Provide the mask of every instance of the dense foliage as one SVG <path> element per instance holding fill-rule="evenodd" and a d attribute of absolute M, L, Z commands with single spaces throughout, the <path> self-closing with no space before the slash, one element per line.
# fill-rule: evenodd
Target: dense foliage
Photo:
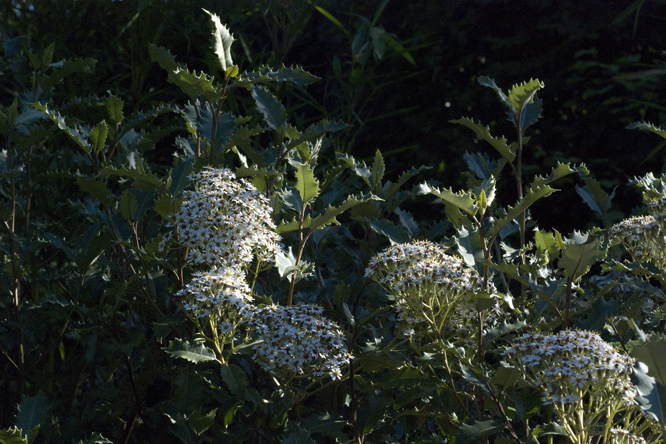
<path fill-rule="evenodd" d="M 6 2 L 0 6 L 2 53 L 0 64 L 0 254 L 4 266 L 0 278 L 0 442 L 186 442 L 424 442 L 530 442 L 615 443 L 662 442 L 666 418 L 666 319 L 666 178 L 657 162 L 666 130 L 645 120 L 662 121 L 663 87 L 652 80 L 662 75 L 660 45 L 643 30 L 659 17 L 659 2 L 638 1 L 589 14 L 595 2 L 521 4 L 510 2 L 415 2 L 399 7 L 387 2 L 234 1 L 227 11 L 217 1 L 58 1 Z M 565 55 L 574 58 L 564 68 L 548 73 Z M 483 22 L 497 33 L 476 33 Z M 591 154 L 604 145 L 604 159 Z M 596 46 L 600 39 L 618 52 Z"/>

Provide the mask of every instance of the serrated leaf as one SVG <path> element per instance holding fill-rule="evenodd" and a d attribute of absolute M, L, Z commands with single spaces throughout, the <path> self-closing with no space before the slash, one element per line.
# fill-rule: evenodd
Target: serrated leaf
<path fill-rule="evenodd" d="M 28 444 L 27 436 L 22 435 L 22 430 L 16 427 L 15 427 L 4 430 L 0 428 L 0 444 Z"/>
<path fill-rule="evenodd" d="M 164 191 L 165 187 L 163 180 L 156 175 L 145 168 L 142 161 L 140 159 L 136 159 L 134 168 L 106 166 L 100 170 L 100 176 L 117 176 L 134 179 L 136 188 L 160 191 Z"/>
<path fill-rule="evenodd" d="M 216 86 L 212 77 L 202 72 L 199 75 L 184 68 L 176 62 L 175 56 L 165 49 L 150 43 L 148 49 L 152 60 L 160 65 L 168 73 L 168 81 L 177 85 L 183 92 L 189 96 L 191 100 L 197 100 L 202 94 L 209 103 L 214 103 L 221 99 L 225 94 L 224 88 Z"/>
<path fill-rule="evenodd" d="M 80 72 L 87 73 L 91 73 L 97 61 L 91 58 L 84 59 L 80 58 L 74 58 L 72 59 L 67 59 L 52 65 L 52 69 L 47 76 L 43 77 L 40 83 L 40 86 L 43 91 L 48 91 L 62 79 L 72 74 Z"/>
<path fill-rule="evenodd" d="M 239 399 L 244 399 L 248 384 L 247 377 L 241 368 L 235 365 L 223 365 L 221 368 L 221 372 L 222 378 L 233 396 Z"/>
<path fill-rule="evenodd" d="M 640 396 L 637 397 L 637 400 L 640 405 L 642 410 L 654 415 L 654 418 L 662 425 L 666 424 L 666 391 L 662 383 L 657 380 L 652 376 L 648 375 L 649 369 L 645 363 L 638 361 L 634 367 L 631 377 L 632 382 L 638 391 Z"/>
<path fill-rule="evenodd" d="M 371 172 L 371 182 L 375 193 L 378 193 L 381 188 L 381 182 L 383 178 L 385 170 L 385 166 L 383 158 L 380 151 L 377 149 L 373 162 Z"/>
<path fill-rule="evenodd" d="M 296 170 L 295 174 L 296 180 L 295 188 L 300 194 L 303 205 L 306 205 L 313 200 L 318 197 L 319 193 L 320 193 L 319 182 L 314 175 L 314 169 L 309 164 L 297 163 L 295 165 Z"/>
<path fill-rule="evenodd" d="M 626 129 L 633 129 L 646 130 L 656 134 L 666 139 L 666 129 L 662 129 L 661 127 L 658 127 L 651 123 L 642 121 L 644 122 L 635 122 L 627 126 Z"/>
<path fill-rule="evenodd" d="M 107 123 L 103 120 L 96 126 L 91 131 L 91 135 L 93 152 L 97 153 L 101 152 L 104 148 L 108 133 L 109 129 Z"/>
<path fill-rule="evenodd" d="M 532 183 L 530 184 L 530 188 L 536 188 L 541 187 L 554 181 L 571 174 L 576 173 L 581 176 L 585 176 L 589 175 L 589 171 L 585 165 L 586 164 L 575 165 L 572 167 L 570 163 L 563 163 L 559 162 L 556 166 L 551 169 L 551 173 L 547 177 L 540 176 L 536 176 Z"/>
<path fill-rule="evenodd" d="M 483 245 L 477 228 L 471 231 L 462 226 L 457 232 L 455 239 L 458 250 L 466 265 L 470 267 L 477 268 L 477 264 L 484 259 Z"/>
<path fill-rule="evenodd" d="M 450 121 L 451 123 L 460 124 L 469 128 L 474 131 L 478 139 L 486 141 L 502 155 L 506 159 L 510 162 L 514 162 L 516 155 L 515 148 L 510 147 L 504 135 L 500 138 L 494 137 L 490 134 L 490 128 L 487 126 L 483 126 L 472 119 L 464 117 L 460 119 Z"/>
<path fill-rule="evenodd" d="M 357 196 L 349 196 L 343 203 L 336 207 L 330 206 L 322 213 L 313 218 L 308 214 L 303 222 L 302 228 L 307 229 L 314 230 L 330 224 L 339 224 L 336 218 L 345 211 L 361 203 L 371 200 L 382 200 L 375 195 L 361 195 Z M 276 229 L 277 234 L 299 230 L 299 222 L 295 219 L 290 222 L 281 222 Z"/>
<path fill-rule="evenodd" d="M 233 36 L 225 25 L 222 24 L 220 18 L 215 14 L 203 9 L 210 17 L 213 27 L 212 31 L 213 41 L 213 49 L 216 55 L 222 71 L 226 76 L 227 69 L 233 67 L 233 63 L 230 50 L 232 44 L 234 40 Z"/>
<path fill-rule="evenodd" d="M 250 88 L 256 84 L 274 82 L 290 82 L 300 86 L 306 86 L 320 79 L 320 78 L 311 74 L 299 67 L 293 67 L 287 68 L 284 64 L 277 70 L 267 66 L 263 66 L 254 71 L 243 73 L 237 77 L 231 87 L 239 87 Z"/>
<path fill-rule="evenodd" d="M 545 84 L 537 79 L 530 79 L 530 80 L 513 86 L 509 92 L 507 98 L 508 103 L 516 110 L 520 112 L 527 104 L 531 103 L 537 91 L 543 88 Z"/>
<path fill-rule="evenodd" d="M 496 420 L 485 420 L 483 421 L 476 421 L 470 424 L 462 424 L 460 427 L 460 432 L 464 438 L 469 439 L 478 439 L 482 435 L 493 434 L 501 430 L 504 426 L 503 422 Z"/>
<path fill-rule="evenodd" d="M 104 183 L 93 178 L 81 176 L 76 179 L 77 184 L 81 190 L 87 192 L 104 206 L 109 207 L 113 206 L 115 199 L 114 195 L 110 192 Z"/>
<path fill-rule="evenodd" d="M 135 194 L 129 190 L 125 190 L 122 195 L 120 199 L 119 206 L 121 214 L 126 220 L 130 221 L 135 220 L 135 216 L 138 210 L 137 198 Z"/>
<path fill-rule="evenodd" d="M 16 427 L 27 432 L 27 439 L 29 443 L 33 442 L 40 427 L 46 419 L 46 414 L 48 407 L 46 396 L 41 392 L 33 397 L 27 397 L 22 400 L 18 407 L 18 413 L 16 419 Z"/>
<path fill-rule="evenodd" d="M 170 341 L 168 346 L 163 349 L 170 355 L 174 357 L 181 358 L 194 363 L 218 360 L 217 359 L 215 353 L 212 349 L 207 348 L 203 343 L 194 343 L 192 344 L 186 340 L 175 339 Z"/>
<path fill-rule="evenodd" d="M 495 223 L 489 228 L 488 233 L 491 237 L 497 236 L 503 228 L 510 224 L 513 220 L 517 218 L 533 204 L 540 199 L 548 196 L 557 191 L 548 185 L 542 186 L 544 187 L 530 188 L 525 197 L 518 202 L 514 207 L 509 207 L 504 215 L 496 219 Z"/>
<path fill-rule="evenodd" d="M 503 92 L 501 88 L 497 85 L 493 79 L 487 76 L 481 76 L 476 80 L 480 85 L 488 87 L 494 90 L 497 94 L 501 102 L 509 108 L 513 108 L 511 104 L 509 103 L 507 95 Z M 517 110 L 513 109 L 514 113 Z"/>
<path fill-rule="evenodd" d="M 276 130 L 286 125 L 287 119 L 287 114 L 284 106 L 280 103 L 276 97 L 271 94 L 265 87 L 256 86 L 251 89 L 251 94 L 255 102 L 258 111 L 263 115 L 266 122 L 271 129 Z"/>
<path fill-rule="evenodd" d="M 430 194 L 436 196 L 446 204 L 451 205 L 471 216 L 475 216 L 478 210 L 473 194 L 470 192 L 461 191 L 457 193 L 453 192 L 452 189 L 439 189 L 430 187 L 426 182 L 418 186 L 418 194 L 426 195 Z"/>
<path fill-rule="evenodd" d="M 105 100 L 104 105 L 110 120 L 118 124 L 122 124 L 124 119 L 123 108 L 124 104 L 123 100 L 114 95 L 110 94 L 108 98 Z"/>
<path fill-rule="evenodd" d="M 637 360 L 647 365 L 648 369 L 648 374 L 656 379 L 664 387 L 666 387 L 666 336 L 657 334 L 650 334 L 645 343 L 633 348 L 630 354 Z"/>
<path fill-rule="evenodd" d="M 368 224 L 371 229 L 377 233 L 386 236 L 392 244 L 406 243 L 411 241 L 411 237 L 409 231 L 403 226 L 397 226 L 385 218 L 375 218 L 368 220 Z"/>
<path fill-rule="evenodd" d="M 40 103 L 33 103 L 32 105 L 37 109 L 41 111 L 76 143 L 84 152 L 89 153 L 91 147 L 89 141 L 87 140 L 90 133 L 86 129 L 79 127 L 70 127 L 66 122 L 63 116 L 62 117 L 58 111 L 53 111 L 49 110 L 47 105 L 43 105 Z"/>
<path fill-rule="evenodd" d="M 610 195 L 604 191 L 598 181 L 591 177 L 588 177 L 584 179 L 586 185 L 583 187 L 576 185 L 576 190 L 583 200 L 590 208 L 601 216 L 605 220 L 606 213 L 611 207 L 613 196 L 614 198 L 617 187 L 615 187 Z"/>
<path fill-rule="evenodd" d="M 399 219 L 401 225 L 406 228 L 411 236 L 416 236 L 419 232 L 418 225 L 411 214 L 409 212 L 401 210 L 399 207 L 395 207 L 394 213 L 398 215 Z"/>
<path fill-rule="evenodd" d="M 574 233 L 565 243 L 561 257 L 558 262 L 558 267 L 564 270 L 571 279 L 576 280 L 586 273 L 593 264 L 605 256 L 605 252 L 599 249 L 600 244 L 598 239 L 588 233 L 583 234 L 579 233 Z"/>

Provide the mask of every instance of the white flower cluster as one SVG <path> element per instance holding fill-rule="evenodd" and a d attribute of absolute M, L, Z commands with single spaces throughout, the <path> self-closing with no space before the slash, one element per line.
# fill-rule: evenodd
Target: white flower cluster
<path fill-rule="evenodd" d="M 409 334 L 414 331 L 410 328 L 417 324 L 425 322 L 438 329 L 444 326 L 446 320 L 451 319 L 458 324 L 470 315 L 472 308 L 468 294 L 483 291 L 483 280 L 475 270 L 465 265 L 461 258 L 447 254 L 445 247 L 428 241 L 419 241 L 414 243 L 394 245 L 375 255 L 370 261 L 364 275 L 373 279 L 383 287 L 396 302 L 399 319 L 407 324 Z M 489 290 L 493 294 L 496 290 L 490 283 Z"/>
<path fill-rule="evenodd" d="M 245 281 L 244 273 L 238 268 L 225 267 L 221 268 L 214 267 L 206 272 L 196 272 L 189 283 L 175 295 L 183 298 L 183 307 L 197 318 L 208 318 L 210 322 L 216 325 L 219 331 L 224 334 L 232 335 L 238 326 L 245 320 L 251 311 L 252 300 L 249 287 Z"/>
<path fill-rule="evenodd" d="M 603 398 L 607 402 L 621 402 L 625 407 L 636 404 L 637 391 L 630 380 L 634 359 L 618 352 L 596 334 L 587 331 L 571 330 L 563 330 L 557 334 L 547 335 L 532 333 L 517 338 L 514 345 L 503 352 L 505 358 L 521 370 L 528 381 L 533 383 L 544 391 L 544 404 L 574 404 L 592 397 Z"/>
<path fill-rule="evenodd" d="M 169 225 L 178 229 L 178 240 L 190 248 L 191 259 L 195 264 L 221 265 L 231 267 L 242 267 L 251 262 L 255 254 L 262 260 L 273 260 L 278 250 L 279 237 L 276 233 L 268 200 L 250 183 L 244 179 L 237 179 L 231 170 L 206 167 L 201 171 L 188 177 L 194 182 L 194 190 L 184 192 L 184 199 L 180 208 Z M 173 238 L 170 232 L 165 238 L 165 242 Z"/>
<path fill-rule="evenodd" d="M 645 216 L 634 216 L 618 223 L 611 227 L 610 234 L 613 240 L 623 245 L 631 255 L 634 260 L 641 262 L 645 262 L 652 261 L 663 256 L 663 251 L 666 246 L 666 240 L 662 231 L 659 223 L 656 218 L 650 214 Z"/>
<path fill-rule="evenodd" d="M 267 370 L 274 371 L 279 375 L 290 375 L 320 377 L 327 373 L 334 379 L 340 379 L 342 375 L 342 367 L 350 362 L 351 356 L 347 351 L 343 334 L 337 325 L 323 317 L 323 308 L 307 304 L 287 307 L 275 305 L 266 306 L 255 311 L 251 324 L 258 332 L 263 341 L 256 346 L 255 357 Z"/>
<path fill-rule="evenodd" d="M 646 440 L 641 436 L 637 436 L 624 429 L 616 428 L 615 427 L 610 429 L 611 435 L 611 439 L 610 444 L 646 444 Z"/>

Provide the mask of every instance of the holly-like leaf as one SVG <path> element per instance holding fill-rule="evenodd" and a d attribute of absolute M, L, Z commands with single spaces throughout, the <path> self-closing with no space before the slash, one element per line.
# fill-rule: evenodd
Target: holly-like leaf
<path fill-rule="evenodd" d="M 34 440 L 38 432 L 41 425 L 43 425 L 46 419 L 46 413 L 48 409 L 48 405 L 44 394 L 41 392 L 33 397 L 27 397 L 22 400 L 18 407 L 18 413 L 16 419 L 16 427 L 27 432 L 26 434 L 28 443 L 32 443 Z"/>
<path fill-rule="evenodd" d="M 163 349 L 171 356 L 184 359 L 194 363 L 217 360 L 215 353 L 212 349 L 207 348 L 203 343 L 191 343 L 186 340 L 175 339 L 170 341 L 168 346 Z"/>
<path fill-rule="evenodd" d="M 453 192 L 452 189 L 440 189 L 431 187 L 427 183 L 423 183 L 418 188 L 418 194 L 425 195 L 431 194 L 439 198 L 444 204 L 452 206 L 466 213 L 471 216 L 475 216 L 478 210 L 473 194 L 470 192 L 461 191 L 457 193 Z"/>
<path fill-rule="evenodd" d="M 43 105 L 40 103 L 33 103 L 32 105 L 37 109 L 41 111 L 75 142 L 84 152 L 89 153 L 91 147 L 88 138 L 90 135 L 90 131 L 84 128 L 73 126 L 75 127 L 70 127 L 66 122 L 64 117 L 57 111 L 53 110 L 54 111 L 49 110 L 47 105 Z"/>
<path fill-rule="evenodd" d="M 381 182 L 383 178 L 385 170 L 385 166 L 383 158 L 380 151 L 377 150 L 374 158 L 371 170 L 371 182 L 373 186 L 373 190 L 376 194 L 380 191 L 381 187 Z"/>
<path fill-rule="evenodd" d="M 349 196 L 343 203 L 336 207 L 330 206 L 322 213 L 312 218 L 311 215 L 307 215 L 302 226 L 303 229 L 309 229 L 313 231 L 324 226 L 332 224 L 339 224 L 336 218 L 345 211 L 357 205 L 370 200 L 383 200 L 372 194 L 370 195 Z M 282 233 L 299 230 L 299 221 L 294 219 L 290 222 L 281 222 L 276 229 L 277 233 Z"/>
<path fill-rule="evenodd" d="M 241 368 L 235 365 L 226 364 L 221 367 L 221 375 L 231 394 L 238 399 L 244 399 L 248 384 L 247 377 Z"/>
<path fill-rule="evenodd" d="M 504 135 L 500 138 L 494 137 L 490 134 L 490 129 L 487 125 L 485 127 L 469 118 L 464 117 L 460 119 L 450 121 L 451 123 L 460 124 L 469 128 L 474 131 L 478 139 L 486 141 L 494 148 L 506 159 L 510 162 L 514 162 L 516 155 L 515 148 L 510 147 Z"/>
<path fill-rule="evenodd" d="M 57 84 L 62 79 L 72 74 L 80 72 L 87 73 L 91 73 L 97 61 L 91 58 L 84 59 L 80 58 L 75 58 L 71 59 L 66 59 L 51 65 L 52 69 L 47 76 L 43 77 L 40 83 L 40 87 L 43 91 L 47 91 Z"/>
<path fill-rule="evenodd" d="M 103 119 L 100 123 L 91 130 L 91 135 L 93 152 L 97 153 L 101 152 L 104 148 L 108 133 L 109 129 L 107 124 Z"/>
<path fill-rule="evenodd" d="M 558 162 L 556 166 L 551 169 L 551 173 L 547 176 L 536 176 L 532 183 L 530 184 L 530 188 L 539 188 L 556 180 L 576 172 L 579 176 L 585 176 L 589 175 L 589 171 L 585 165 L 583 164 L 571 166 L 571 164 Z"/>
<path fill-rule="evenodd" d="M 508 207 L 504 215 L 498 217 L 493 225 L 489 228 L 488 233 L 491 237 L 497 236 L 503 228 L 510 224 L 513 220 L 517 218 L 533 204 L 540 199 L 549 196 L 557 190 L 547 185 L 542 187 L 530 188 L 525 197 L 520 200 L 514 207 Z"/>
<path fill-rule="evenodd" d="M 575 232 L 572 236 L 566 240 L 561 257 L 558 262 L 558 267 L 564 270 L 571 279 L 576 280 L 585 274 L 593 264 L 605 256 L 605 251 L 599 249 L 600 244 L 598 239 L 588 233 L 581 233 Z"/>
<path fill-rule="evenodd" d="M 649 334 L 646 342 L 632 349 L 631 356 L 647 365 L 648 369 L 648 374 L 653 377 L 664 387 L 666 387 L 666 336 L 658 334 Z"/>
<path fill-rule="evenodd" d="M 0 429 L 0 444 L 28 444 L 27 436 L 22 435 L 22 430 L 17 427 L 13 427 L 5 430 Z"/>
<path fill-rule="evenodd" d="M 230 50 L 232 44 L 234 40 L 233 36 L 225 25 L 222 24 L 220 18 L 215 14 L 203 9 L 210 17 L 213 27 L 212 31 L 213 41 L 213 49 L 218 59 L 222 71 L 226 73 L 227 69 L 233 66 L 233 63 Z"/>
<path fill-rule="evenodd" d="M 611 207 L 612 200 L 615 195 L 616 186 L 610 195 L 603 190 L 597 180 L 590 176 L 585 178 L 585 185 L 583 187 L 576 185 L 576 190 L 583 200 L 590 208 L 601 216 L 605 221 L 606 213 Z"/>
<path fill-rule="evenodd" d="M 300 67 L 287 67 L 283 64 L 280 69 L 275 70 L 267 66 L 263 66 L 254 71 L 244 73 L 238 76 L 231 87 L 239 87 L 250 88 L 255 85 L 260 83 L 279 82 L 290 82 L 300 86 L 306 86 L 320 79 L 304 70 Z"/>
<path fill-rule="evenodd" d="M 275 96 L 270 93 L 267 89 L 259 86 L 254 86 L 251 91 L 251 94 L 255 102 L 258 111 L 263 115 L 266 122 L 271 129 L 276 130 L 286 125 L 287 121 L 287 114 L 284 107 Z"/>
<path fill-rule="evenodd" d="M 530 79 L 530 80 L 513 86 L 509 92 L 507 97 L 507 101 L 513 108 L 519 112 L 533 100 L 537 91 L 543 88 L 545 84 L 537 79 Z"/>
<path fill-rule="evenodd" d="M 646 130 L 656 134 L 666 139 L 666 129 L 658 127 L 651 123 L 642 121 L 644 122 L 635 122 L 627 126 L 626 129 L 633 129 Z"/>
<path fill-rule="evenodd" d="M 306 205 L 318 197 L 320 192 L 319 183 L 315 177 L 313 167 L 307 164 L 297 163 L 295 165 L 296 170 L 295 174 L 296 178 L 296 189 L 300 194 L 303 205 Z"/>
<path fill-rule="evenodd" d="M 110 119 L 117 124 L 122 124 L 124 119 L 123 108 L 124 104 L 123 100 L 113 95 L 111 93 L 104 103 L 105 108 Z"/>

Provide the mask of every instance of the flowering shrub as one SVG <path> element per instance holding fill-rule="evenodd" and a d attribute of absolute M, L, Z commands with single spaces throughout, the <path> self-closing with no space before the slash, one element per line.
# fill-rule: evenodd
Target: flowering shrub
<path fill-rule="evenodd" d="M 496 94 L 515 128 L 515 142 L 491 135 L 491 129 L 468 117 L 455 120 L 492 148 L 494 155 L 467 153 L 464 190 L 440 189 L 430 183 L 407 184 L 427 168 L 411 168 L 390 181 L 380 150 L 369 162 L 336 150 L 330 134 L 348 128 L 344 122 L 321 120 L 300 129 L 270 87 L 279 82 L 284 93 L 318 80 L 299 67 L 261 68 L 244 73 L 232 60 L 233 36 L 216 15 L 204 10 L 212 21 L 215 76 L 190 70 L 166 49 L 149 44 L 150 58 L 167 72 L 167 80 L 188 97 L 185 105 L 166 104 L 125 117 L 124 101 L 112 94 L 64 104 L 42 103 L 63 77 L 93 68 L 85 59 L 52 64 L 54 47 L 26 55 L 30 64 L 19 64 L 23 49 L 14 53 L 11 67 L 30 66 L 19 80 L 34 79 L 33 87 L 0 110 L 0 161 L 3 276 L 3 323 L 0 327 L 1 386 L 8 395 L 0 404 L 1 442 L 59 442 L 134 442 L 367 443 L 374 442 L 447 443 L 655 443 L 663 441 L 666 376 L 664 217 L 666 175 L 634 179 L 645 204 L 641 216 L 566 236 L 536 228 L 531 206 L 555 193 L 555 183 L 565 177 L 585 184 L 576 189 L 587 205 L 607 224 L 612 198 L 581 164 L 557 163 L 542 175 L 524 178 L 523 152 L 530 147 L 526 131 L 539 121 L 543 105 L 537 94 L 545 85 L 538 79 L 516 84 L 507 93 L 487 76 L 477 80 Z M 447 222 L 420 219 L 409 212 L 416 196 L 434 198 Z M 153 137 L 174 131 L 176 156 L 160 164 L 152 160 Z M 366 32 L 372 44 L 401 46 L 376 26 Z M 632 126 L 666 136 L 666 131 L 641 122 Z M 515 184 L 504 190 L 506 168 Z M 226 109 L 251 111 L 239 117 Z"/>

